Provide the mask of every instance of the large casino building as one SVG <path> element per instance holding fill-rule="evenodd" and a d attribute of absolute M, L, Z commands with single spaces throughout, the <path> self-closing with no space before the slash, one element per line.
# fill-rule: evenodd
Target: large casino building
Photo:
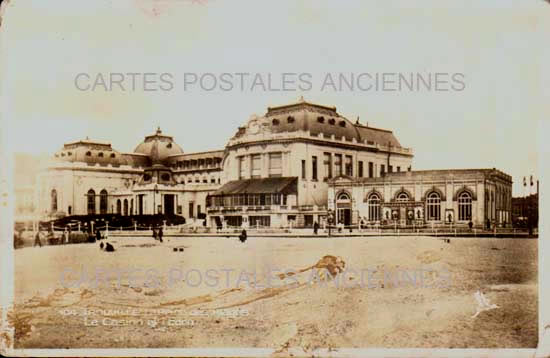
<path fill-rule="evenodd" d="M 412 171 L 413 150 L 401 146 L 392 131 L 370 127 L 341 116 L 334 107 L 310 103 L 301 99 L 296 103 L 268 108 L 264 116 L 252 116 L 235 134 L 221 150 L 197 153 L 185 153 L 172 137 L 159 130 L 145 138 L 132 153 L 121 153 L 108 144 L 87 139 L 65 144 L 39 174 L 36 193 L 40 215 L 45 218 L 73 215 L 112 213 L 123 215 L 174 214 L 190 219 L 206 217 L 208 226 L 259 227 L 311 227 L 314 222 L 324 223 L 328 213 L 334 213 L 334 220 L 345 225 L 390 223 L 405 225 L 425 223 L 442 224 L 448 222 L 467 223 L 471 220 L 477 226 L 485 225 L 486 220 L 502 224 L 510 222 L 512 180 L 509 176 L 494 169 L 476 170 L 454 170 Z"/>

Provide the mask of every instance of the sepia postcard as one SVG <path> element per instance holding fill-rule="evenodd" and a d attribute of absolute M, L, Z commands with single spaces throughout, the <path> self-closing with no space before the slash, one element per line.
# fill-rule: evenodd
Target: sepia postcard
<path fill-rule="evenodd" d="M 98 0 L 6 0 L 0 4 L 0 353 L 10 356 L 345 357 L 550 357 L 550 265 L 545 257 L 544 180 L 548 171 L 550 116 L 550 2 L 540 0 L 420 1 Z"/>

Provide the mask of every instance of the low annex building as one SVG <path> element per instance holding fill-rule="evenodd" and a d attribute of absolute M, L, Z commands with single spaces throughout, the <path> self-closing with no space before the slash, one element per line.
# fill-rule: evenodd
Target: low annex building
<path fill-rule="evenodd" d="M 346 225 L 358 225 L 375 226 L 379 225 L 420 226 L 459 224 L 468 225 L 470 221 L 477 227 L 486 227 L 487 223 L 505 226 L 511 225 L 512 177 L 496 169 L 452 169 L 450 170 L 424 170 L 395 173 L 387 173 L 377 178 L 358 178 L 343 176 L 331 180 L 328 195 L 328 208 L 334 211 L 336 222 Z"/>

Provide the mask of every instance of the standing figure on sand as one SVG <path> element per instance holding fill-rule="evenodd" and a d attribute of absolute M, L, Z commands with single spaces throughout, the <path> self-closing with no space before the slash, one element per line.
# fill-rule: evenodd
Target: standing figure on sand
<path fill-rule="evenodd" d="M 38 228 L 37 233 L 35 235 L 35 239 L 33 247 L 39 245 L 37 246 L 42 247 L 41 236 L 40 228 Z"/>
<path fill-rule="evenodd" d="M 244 228 L 239 236 L 239 240 L 243 243 L 247 240 L 247 233 L 245 229 Z"/>
<path fill-rule="evenodd" d="M 158 230 L 158 235 L 157 233 L 160 242 L 162 243 L 163 241 L 163 229 L 161 225 Z"/>

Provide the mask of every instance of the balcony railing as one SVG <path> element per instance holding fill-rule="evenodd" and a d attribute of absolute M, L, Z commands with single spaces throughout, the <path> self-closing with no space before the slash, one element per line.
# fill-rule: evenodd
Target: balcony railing
<path fill-rule="evenodd" d="M 215 206 L 207 207 L 207 212 L 249 212 L 272 211 L 298 211 L 302 212 L 315 211 L 327 211 L 327 206 L 303 205 L 265 205 L 261 206 L 255 205 L 249 206 Z"/>

